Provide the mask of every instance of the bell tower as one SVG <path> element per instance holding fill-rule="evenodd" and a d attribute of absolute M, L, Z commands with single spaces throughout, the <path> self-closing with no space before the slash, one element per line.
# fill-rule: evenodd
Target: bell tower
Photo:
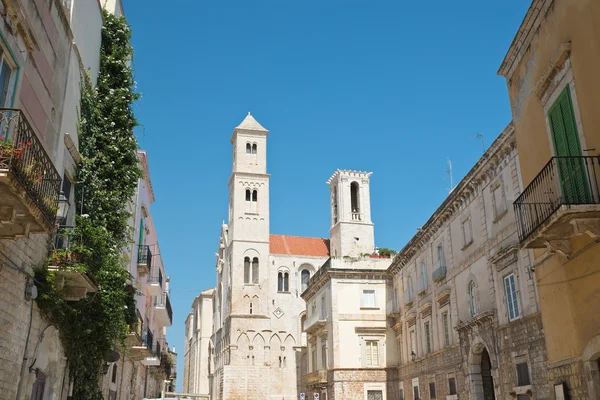
<path fill-rule="evenodd" d="M 372 173 L 347 170 L 337 170 L 327 182 L 330 186 L 331 212 L 330 245 L 330 249 L 332 257 L 342 257 L 346 256 L 357 257 L 361 254 L 372 254 L 375 248 L 374 243 L 374 226 L 371 220 L 370 201 L 370 177 Z"/>

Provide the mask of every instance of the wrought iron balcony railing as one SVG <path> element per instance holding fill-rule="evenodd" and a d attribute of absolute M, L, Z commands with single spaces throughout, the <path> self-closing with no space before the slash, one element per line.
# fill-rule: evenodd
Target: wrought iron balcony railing
<path fill-rule="evenodd" d="M 446 277 L 447 269 L 445 263 L 439 261 L 436 267 L 432 273 L 432 279 L 434 282 L 438 282 L 442 280 Z"/>
<path fill-rule="evenodd" d="M 161 296 L 156 296 L 154 305 L 158 308 L 165 308 L 168 316 L 169 325 L 173 324 L 172 323 L 172 308 L 169 297 L 168 292 L 163 292 Z"/>
<path fill-rule="evenodd" d="M 552 157 L 542 170 L 527 187 L 514 203 L 514 208 L 518 224 L 519 238 L 521 242 L 526 240 L 562 206 L 600 204 L 600 156 L 562 156 L 560 157 Z"/>
<path fill-rule="evenodd" d="M 143 344 L 146 346 L 150 353 L 154 354 L 154 339 L 152 331 L 147 327 L 146 328 L 146 332 L 144 337 Z"/>
<path fill-rule="evenodd" d="M 152 262 L 152 254 L 150 248 L 150 246 L 146 245 L 140 245 L 138 249 L 138 265 L 144 265 L 148 267 L 148 270 L 151 270 Z"/>
<path fill-rule="evenodd" d="M 54 227 L 56 215 L 58 208 L 58 197 L 62 180 L 60 175 L 31 126 L 21 111 L 17 109 L 0 108 L 0 170 L 9 170 L 38 207 L 48 226 Z"/>

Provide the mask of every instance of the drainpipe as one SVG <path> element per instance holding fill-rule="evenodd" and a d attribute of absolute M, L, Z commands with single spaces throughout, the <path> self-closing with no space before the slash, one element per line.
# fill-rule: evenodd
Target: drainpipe
<path fill-rule="evenodd" d="M 32 324 L 33 310 L 33 304 L 34 300 L 30 299 L 31 303 L 30 312 L 29 325 L 23 355 L 23 359 L 21 367 L 21 371 L 19 377 L 16 395 L 16 400 L 20 398 L 22 387 L 23 377 L 26 371 L 25 371 L 27 364 L 27 352 L 30 336 Z M 26 284 L 30 283 L 28 279 Z"/>

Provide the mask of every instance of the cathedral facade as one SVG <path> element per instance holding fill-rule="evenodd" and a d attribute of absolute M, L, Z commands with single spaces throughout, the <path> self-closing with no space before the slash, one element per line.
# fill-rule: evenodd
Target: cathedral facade
<path fill-rule="evenodd" d="M 302 377 L 309 372 L 306 336 L 303 326 L 306 320 L 306 304 L 301 295 L 307 288 L 309 280 L 330 257 L 355 256 L 374 252 L 374 237 L 370 214 L 369 173 L 350 171 L 338 171 L 329 179 L 331 204 L 331 239 L 270 234 L 269 225 L 269 175 L 266 168 L 268 131 L 249 114 L 234 130 L 231 138 L 233 167 L 229 185 L 229 221 L 221 227 L 220 240 L 216 263 L 216 284 L 213 300 L 212 334 L 207 349 L 186 349 L 186 353 L 208 354 L 208 375 L 188 377 L 188 381 L 207 379 L 210 399 L 294 399 L 304 392 Z M 186 336 L 192 336 L 194 329 L 202 330 L 202 317 L 199 325 L 189 316 Z"/>

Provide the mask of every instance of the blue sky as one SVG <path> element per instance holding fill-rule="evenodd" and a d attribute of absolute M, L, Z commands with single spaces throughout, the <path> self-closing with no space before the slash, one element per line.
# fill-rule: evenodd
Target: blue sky
<path fill-rule="evenodd" d="M 270 133 L 268 140 L 268 169 L 271 174 L 271 233 L 327 237 L 330 221 L 326 180 L 337 168 L 372 171 L 371 199 L 377 246 L 400 250 L 448 194 L 447 159 L 453 160 L 455 183 L 470 169 L 482 152 L 480 141 L 468 139 L 482 132 L 487 147 L 511 119 L 505 80 L 496 73 L 530 2 L 524 1 L 408 1 L 304 0 L 209 1 L 171 0 L 167 3 L 150 0 L 125 0 L 125 10 L 133 31 L 136 81 L 143 98 L 134 107 L 141 126 L 136 130 L 141 147 L 148 152 L 156 203 L 151 207 L 170 284 L 175 321 L 168 331 L 168 342 L 178 350 L 179 389 L 183 379 L 184 322 L 194 296 L 215 284 L 215 261 L 220 225 L 227 216 L 227 184 L 231 171 L 230 134 L 249 111 Z"/>

